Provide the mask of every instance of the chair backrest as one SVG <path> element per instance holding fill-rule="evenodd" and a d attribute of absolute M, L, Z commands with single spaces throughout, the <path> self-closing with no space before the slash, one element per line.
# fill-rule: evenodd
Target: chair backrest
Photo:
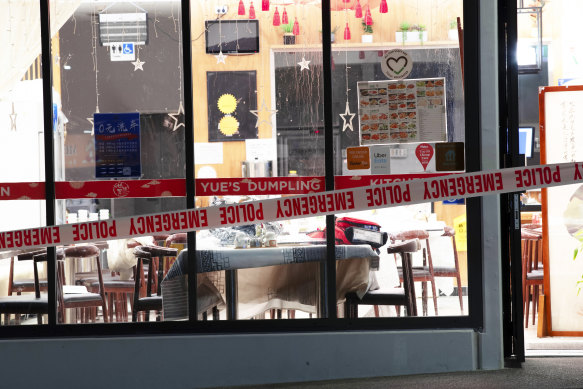
<path fill-rule="evenodd" d="M 155 246 L 139 246 L 134 249 L 133 253 L 138 258 L 136 273 L 136 288 L 139 288 L 141 274 L 142 274 L 141 264 L 147 262 L 149 266 L 147 285 L 147 296 L 151 296 L 152 289 L 155 288 L 159 296 L 161 292 L 161 279 L 163 278 L 164 270 L 164 257 L 176 257 L 178 250 L 174 248 Z M 156 267 L 153 260 L 155 258 L 159 258 L 157 267 Z M 152 274 L 157 270 L 157 275 Z"/>
<path fill-rule="evenodd" d="M 417 316 L 416 302 L 412 265 L 412 253 L 413 253 L 421 249 L 421 245 L 419 239 L 416 238 L 392 244 L 387 246 L 387 254 L 399 254 L 401 257 L 403 273 L 403 286 L 406 295 L 410 301 L 410 305 L 412 312 L 409 313 L 410 316 Z"/>
<path fill-rule="evenodd" d="M 35 297 L 40 298 L 40 283 L 37 264 L 40 262 L 46 262 L 48 255 L 46 250 L 42 250 L 31 253 L 34 265 L 34 281 Z M 65 254 L 63 249 L 56 249 L 56 257 L 57 261 L 64 259 Z M 24 258 L 29 258 L 29 255 Z"/>

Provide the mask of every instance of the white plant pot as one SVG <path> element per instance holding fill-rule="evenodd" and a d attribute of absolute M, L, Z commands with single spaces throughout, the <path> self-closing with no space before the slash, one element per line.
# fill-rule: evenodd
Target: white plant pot
<path fill-rule="evenodd" d="M 458 40 L 458 30 L 456 29 L 451 29 L 449 30 L 448 31 L 448 39 L 451 40 Z"/>
<path fill-rule="evenodd" d="M 397 31 L 399 32 L 395 32 L 395 41 L 398 43 L 419 42 L 423 41 L 423 42 L 427 41 L 427 31 L 420 32 L 418 31 L 409 31 L 405 32 Z"/>
<path fill-rule="evenodd" d="M 404 41 L 406 42 L 406 32 L 404 33 L 400 31 L 396 31 L 398 32 L 395 32 L 395 41 L 398 43 L 403 43 Z M 403 39 L 405 38 L 405 40 Z"/>
<path fill-rule="evenodd" d="M 372 43 L 373 41 L 373 35 L 371 34 L 363 34 L 361 37 L 361 42 L 364 43 Z"/>

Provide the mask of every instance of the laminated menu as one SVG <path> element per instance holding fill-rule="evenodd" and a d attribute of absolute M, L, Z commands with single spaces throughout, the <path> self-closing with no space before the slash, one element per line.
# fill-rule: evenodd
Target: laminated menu
<path fill-rule="evenodd" d="M 447 140 L 445 98 L 445 78 L 429 78 L 427 79 L 411 79 L 387 81 L 358 82 L 360 137 L 360 145 L 412 142 L 438 142 Z"/>

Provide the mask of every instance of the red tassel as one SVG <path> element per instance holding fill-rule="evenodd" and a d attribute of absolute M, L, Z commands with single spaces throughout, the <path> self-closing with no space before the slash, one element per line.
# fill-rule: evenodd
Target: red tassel
<path fill-rule="evenodd" d="M 357 0 L 357 3 L 355 9 L 355 17 L 358 18 L 362 18 L 362 8 L 359 0 Z"/>
<path fill-rule="evenodd" d="M 365 14 L 365 24 L 368 26 L 372 25 L 373 23 L 371 12 L 369 7 L 367 7 L 367 10 Z"/>
<path fill-rule="evenodd" d="M 273 16 L 273 26 L 280 26 L 281 22 L 280 21 L 280 17 L 277 6 Z"/>
<path fill-rule="evenodd" d="M 346 23 L 346 26 L 344 32 L 344 40 L 350 40 L 351 38 L 351 34 L 350 29 L 348 23 Z"/>
<path fill-rule="evenodd" d="M 379 10 L 380 13 L 387 13 L 388 11 L 388 9 L 387 0 L 381 0 Z"/>
<path fill-rule="evenodd" d="M 255 9 L 253 5 L 253 2 L 250 3 L 249 12 L 249 19 L 256 19 Z"/>
<path fill-rule="evenodd" d="M 262 11 L 269 11 L 269 0 L 262 0 Z"/>
<path fill-rule="evenodd" d="M 240 0 L 239 2 L 238 9 L 238 15 L 243 16 L 245 15 L 245 7 L 243 1 L 244 0 Z"/>
<path fill-rule="evenodd" d="M 348 3 L 352 0 L 342 0 L 343 3 Z"/>
<path fill-rule="evenodd" d="M 294 36 L 295 34 L 296 36 L 300 34 L 299 24 L 297 20 L 297 18 L 295 18 L 295 19 L 292 31 Z"/>
<path fill-rule="evenodd" d="M 286 9 L 284 6 L 284 11 L 283 11 L 281 23 L 283 24 L 287 24 L 289 23 L 288 19 L 288 15 L 286 11 Z"/>

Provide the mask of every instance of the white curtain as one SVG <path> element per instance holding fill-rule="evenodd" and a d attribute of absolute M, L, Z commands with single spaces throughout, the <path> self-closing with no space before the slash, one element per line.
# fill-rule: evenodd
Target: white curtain
<path fill-rule="evenodd" d="M 40 15 L 40 0 L 0 0 L 0 57 L 0 99 L 5 96 L 22 77 L 37 56 L 41 54 Z M 50 2 L 51 36 L 57 33 L 62 26 L 71 16 L 80 4 L 82 0 L 54 0 Z"/>

